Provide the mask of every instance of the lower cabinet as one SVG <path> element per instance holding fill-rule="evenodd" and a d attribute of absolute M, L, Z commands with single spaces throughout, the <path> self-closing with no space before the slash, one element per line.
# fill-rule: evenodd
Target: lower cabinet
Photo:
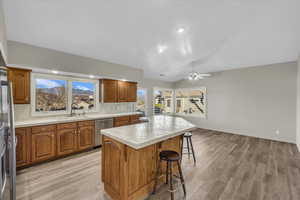
<path fill-rule="evenodd" d="M 83 127 L 79 127 L 78 130 L 78 149 L 81 150 L 87 149 L 93 147 L 94 145 L 94 139 L 95 133 L 94 135 L 95 130 L 94 126 L 85 126 Z"/>
<path fill-rule="evenodd" d="M 27 165 L 30 161 L 30 155 L 29 140 L 30 128 L 20 128 L 15 130 L 17 131 L 15 132 L 17 141 L 16 152 L 16 162 L 17 166 L 22 166 Z"/>
<path fill-rule="evenodd" d="M 57 135 L 57 154 L 60 156 L 72 153 L 77 151 L 77 136 L 78 138 L 77 132 L 77 128 L 72 128 L 74 129 L 66 129 L 58 130 Z"/>
<path fill-rule="evenodd" d="M 95 125 L 94 121 L 83 121 L 79 122 L 64 123 L 51 125 L 38 126 L 26 128 L 16 128 L 17 147 L 16 148 L 16 157 L 17 167 L 21 167 L 32 164 L 52 159 L 91 148 L 94 146 Z"/>
<path fill-rule="evenodd" d="M 31 139 L 32 147 L 31 145 L 32 158 L 32 162 L 36 162 L 50 159 L 55 157 L 56 155 L 56 135 L 55 131 L 51 131 L 53 132 L 46 132 L 36 133 L 31 135 Z"/>

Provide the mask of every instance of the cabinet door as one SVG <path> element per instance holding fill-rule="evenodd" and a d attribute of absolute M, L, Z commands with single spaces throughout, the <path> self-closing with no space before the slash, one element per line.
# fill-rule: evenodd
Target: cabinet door
<path fill-rule="evenodd" d="M 17 104 L 29 104 L 30 102 L 30 70 L 26 70 L 13 68 L 9 68 L 8 73 L 8 78 L 11 82 L 12 80 L 13 91 L 14 103 Z"/>
<path fill-rule="evenodd" d="M 137 83 L 133 82 L 128 82 L 128 96 L 127 101 L 130 102 L 136 102 L 137 100 Z"/>
<path fill-rule="evenodd" d="M 109 189 L 107 190 L 114 191 L 112 192 L 118 195 L 116 196 L 120 196 L 120 184 L 121 178 L 120 180 L 121 174 L 121 163 L 122 149 L 121 144 L 109 139 L 104 137 L 103 143 L 102 168 L 102 179 L 105 184 L 103 185 Z"/>
<path fill-rule="evenodd" d="M 87 149 L 93 147 L 94 145 L 94 141 L 95 131 L 94 126 L 87 126 L 85 127 L 79 127 L 78 130 L 78 149 L 81 150 Z"/>
<path fill-rule="evenodd" d="M 102 82 L 102 90 L 103 88 L 102 94 L 103 102 L 106 103 L 113 103 L 118 101 L 117 94 L 118 85 L 116 80 L 103 79 Z"/>
<path fill-rule="evenodd" d="M 155 145 L 152 145 L 138 150 L 131 148 L 127 148 L 128 154 L 127 152 L 128 158 L 128 174 L 129 180 L 128 185 L 129 195 L 130 195 L 145 185 L 151 182 L 155 178 L 156 160 L 156 150 Z"/>
<path fill-rule="evenodd" d="M 54 158 L 56 154 L 56 143 L 55 132 L 42 132 L 40 133 L 32 134 L 31 138 L 32 140 L 32 161 L 34 162 L 41 161 L 49 159 Z"/>
<path fill-rule="evenodd" d="M 16 131 L 17 144 L 16 149 L 16 163 L 17 167 L 23 166 L 27 164 L 29 164 L 30 149 L 29 148 L 29 132 L 30 128 L 18 128 L 14 131 Z"/>
<path fill-rule="evenodd" d="M 72 153 L 77 151 L 77 136 L 78 138 L 77 132 L 77 128 L 72 128 L 74 129 L 66 129 L 58 130 L 57 135 L 57 154 L 60 155 L 64 155 Z"/>
<path fill-rule="evenodd" d="M 140 122 L 139 117 L 140 119 L 140 115 L 133 115 L 131 116 L 130 117 L 130 122 L 131 124 L 135 124 Z"/>
<path fill-rule="evenodd" d="M 180 155 L 181 153 L 181 146 L 182 136 L 178 136 L 164 141 L 162 142 L 160 148 L 158 148 L 159 153 L 160 152 L 164 150 L 172 150 L 178 152 Z M 162 162 L 162 170 L 165 174 L 166 168 L 166 162 Z M 174 171 L 176 172 L 178 171 L 177 166 L 178 165 L 173 165 Z"/>
<path fill-rule="evenodd" d="M 118 81 L 118 102 L 127 102 L 128 100 L 128 82 L 122 81 Z"/>

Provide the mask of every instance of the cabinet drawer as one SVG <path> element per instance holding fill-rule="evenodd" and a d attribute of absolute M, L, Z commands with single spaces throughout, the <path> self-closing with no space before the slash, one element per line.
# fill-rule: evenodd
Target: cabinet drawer
<path fill-rule="evenodd" d="M 78 122 L 78 126 L 80 127 L 89 126 L 94 126 L 95 125 L 95 121 L 93 120 L 91 121 L 82 121 Z"/>
<path fill-rule="evenodd" d="M 131 124 L 135 124 L 140 122 L 139 117 L 140 119 L 140 115 L 132 115 L 131 117 L 130 115 L 130 120 Z"/>
<path fill-rule="evenodd" d="M 128 121 L 129 123 L 130 119 L 130 116 L 124 116 L 120 117 L 116 117 L 115 120 L 116 121 Z"/>
<path fill-rule="evenodd" d="M 44 132 L 48 132 L 55 131 L 56 129 L 56 125 L 46 125 L 44 126 L 40 126 L 32 127 L 32 134 Z"/>
<path fill-rule="evenodd" d="M 65 129 L 72 129 L 77 128 L 77 126 L 76 122 L 72 123 L 68 123 L 58 124 L 57 127 L 58 130 Z"/>

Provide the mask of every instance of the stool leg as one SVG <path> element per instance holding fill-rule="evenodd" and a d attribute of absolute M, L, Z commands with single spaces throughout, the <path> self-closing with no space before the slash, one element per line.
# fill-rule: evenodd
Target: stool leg
<path fill-rule="evenodd" d="M 189 143 L 189 139 L 190 138 L 186 137 L 187 146 L 188 150 L 188 157 L 190 160 L 190 150 Z"/>
<path fill-rule="evenodd" d="M 196 161 L 195 154 L 192 141 L 191 136 L 189 140 L 190 140 L 190 141 L 192 152 L 193 157 L 194 161 L 194 164 L 196 164 Z"/>
<path fill-rule="evenodd" d="M 185 181 L 184 180 L 182 171 L 181 166 L 179 161 L 177 161 L 178 168 L 180 176 L 181 183 L 183 188 L 184 196 L 186 196 L 186 192 Z"/>
<path fill-rule="evenodd" d="M 161 164 L 161 160 L 159 160 L 159 164 L 158 165 L 155 179 L 154 186 L 152 194 L 155 194 L 158 180 L 160 172 Z"/>
<path fill-rule="evenodd" d="M 166 170 L 166 184 L 168 184 L 169 178 L 169 161 L 167 161 Z"/>
<path fill-rule="evenodd" d="M 170 167 L 169 165 L 170 171 L 170 188 L 171 196 L 171 200 L 174 200 L 174 194 L 173 181 L 172 166 L 172 162 L 170 162 Z"/>

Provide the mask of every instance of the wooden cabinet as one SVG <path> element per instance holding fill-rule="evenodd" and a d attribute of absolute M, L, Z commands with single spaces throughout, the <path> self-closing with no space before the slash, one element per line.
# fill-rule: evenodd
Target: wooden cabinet
<path fill-rule="evenodd" d="M 32 133 L 31 138 L 32 147 L 31 145 L 32 158 L 32 162 L 36 162 L 50 159 L 55 157 L 56 155 L 56 131 L 44 131 L 46 132 Z"/>
<path fill-rule="evenodd" d="M 78 149 L 80 150 L 89 149 L 87 148 L 92 148 L 94 145 L 94 138 L 95 134 L 94 133 L 95 131 L 94 126 L 83 126 L 78 128 Z"/>
<path fill-rule="evenodd" d="M 78 139 L 77 124 L 75 123 L 67 123 L 65 124 L 61 124 L 57 125 L 57 152 L 58 156 L 64 155 L 76 152 L 78 148 L 77 147 L 77 137 Z"/>
<path fill-rule="evenodd" d="M 128 82 L 127 85 L 128 89 L 127 90 L 127 102 L 136 102 L 137 100 L 137 83 L 133 82 Z"/>
<path fill-rule="evenodd" d="M 104 189 L 112 199 L 144 199 L 153 191 L 153 187 L 156 174 L 157 166 L 159 162 L 159 153 L 161 150 L 168 149 L 175 150 L 180 152 L 181 146 L 182 136 L 178 136 L 140 149 L 134 149 L 111 138 L 105 136 L 103 137 L 102 158 L 101 166 L 102 168 L 102 180 L 104 183 Z M 158 184 L 164 183 L 165 179 L 165 174 L 162 174 L 159 178 Z M 165 170 L 166 166 L 165 165 L 161 168 Z M 178 168 L 174 167 L 175 173 Z"/>
<path fill-rule="evenodd" d="M 140 119 L 139 121 L 140 115 L 131 115 L 130 118 L 130 124 L 133 124 L 140 123 Z"/>
<path fill-rule="evenodd" d="M 128 82 L 122 81 L 118 81 L 118 102 L 127 102 L 128 100 Z"/>
<path fill-rule="evenodd" d="M 31 70 L 20 69 L 14 68 L 8 68 L 8 78 L 11 82 L 12 80 L 13 91 L 14 103 L 17 104 L 29 104 L 30 102 L 30 74 Z"/>
<path fill-rule="evenodd" d="M 114 127 L 116 127 L 128 125 L 130 124 L 130 116 L 121 116 L 123 117 L 118 117 L 114 118 Z"/>
<path fill-rule="evenodd" d="M 18 128 L 15 130 L 17 142 L 16 151 L 16 163 L 17 167 L 20 167 L 29 164 L 30 160 L 29 136 L 30 132 L 30 128 Z"/>
<path fill-rule="evenodd" d="M 128 176 L 131 177 L 128 181 L 128 187 L 129 195 L 133 194 L 135 192 L 139 189 L 151 182 L 155 178 L 156 166 L 156 160 L 155 156 L 156 152 L 155 145 L 151 145 L 151 146 L 146 147 L 139 150 L 135 150 L 135 149 L 129 147 L 127 155 L 128 155 Z"/>
<path fill-rule="evenodd" d="M 123 153 L 123 145 L 115 141 L 108 138 L 104 137 L 103 142 L 103 148 L 102 154 L 103 152 L 102 161 L 102 179 L 105 183 L 106 190 L 110 190 L 115 198 L 112 199 L 120 199 L 121 192 L 120 190 L 120 186 L 122 174 L 121 158 Z"/>
<path fill-rule="evenodd" d="M 102 98 L 104 103 L 124 102 L 136 102 L 137 100 L 137 83 L 135 82 L 120 81 L 116 80 L 102 79 L 101 82 L 101 90 Z"/>
<path fill-rule="evenodd" d="M 102 81 L 101 79 L 101 85 L 102 91 L 101 89 L 102 98 L 104 103 L 109 103 L 118 102 L 118 81 L 116 80 L 103 79 Z"/>

